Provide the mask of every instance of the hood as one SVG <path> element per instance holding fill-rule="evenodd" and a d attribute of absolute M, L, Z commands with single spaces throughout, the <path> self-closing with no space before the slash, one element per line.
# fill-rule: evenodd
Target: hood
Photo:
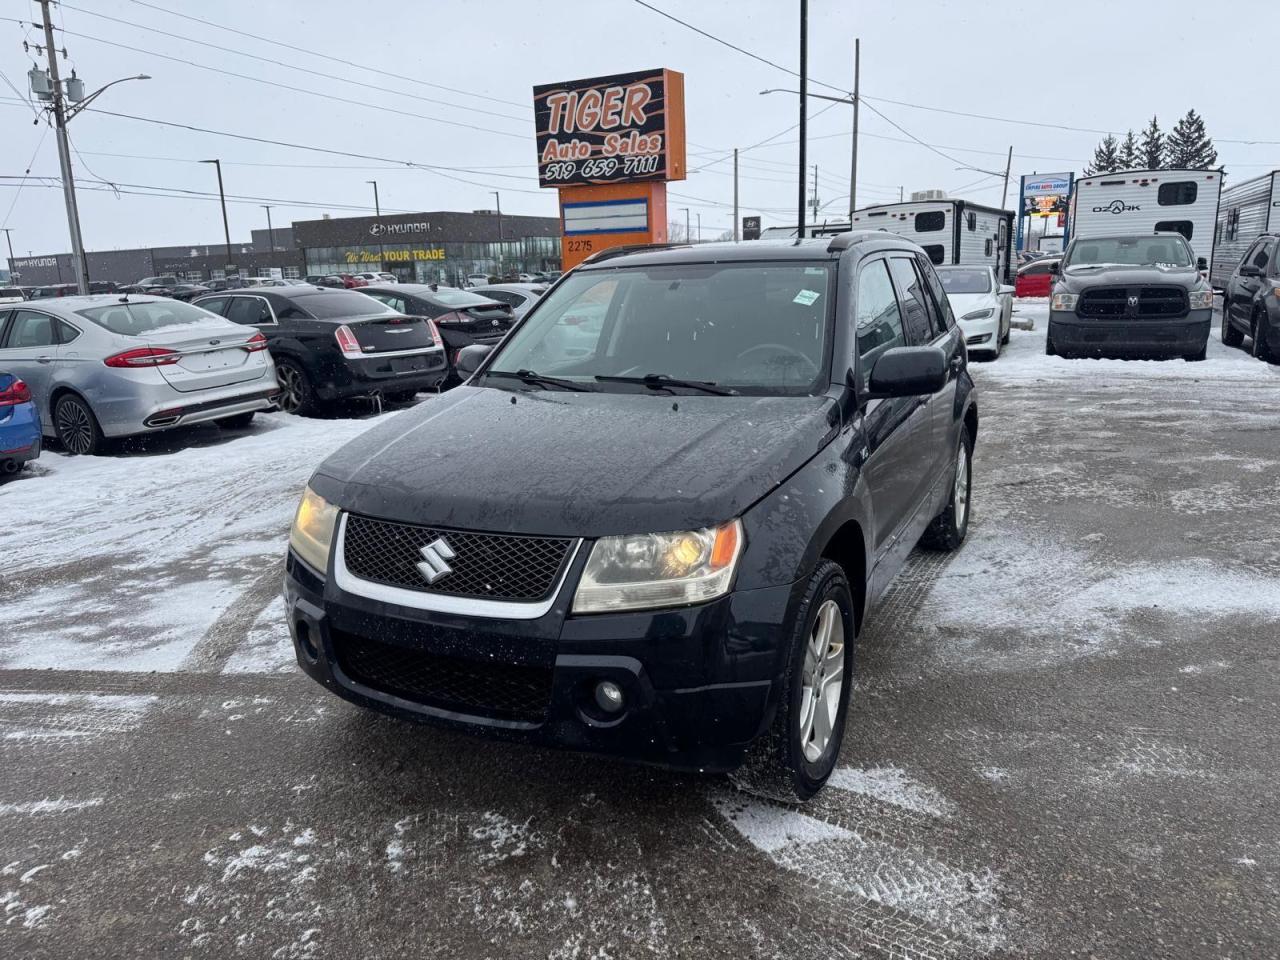
<path fill-rule="evenodd" d="M 974 311 L 988 309 L 996 310 L 998 303 L 995 293 L 991 292 L 984 293 L 962 294 L 947 294 L 954 314 L 958 321 L 966 314 Z"/>
<path fill-rule="evenodd" d="M 465 386 L 388 420 L 329 456 L 311 482 L 319 495 L 345 509 L 387 519 L 464 529 L 565 536 L 594 536 L 701 528 L 735 518 L 814 456 L 839 426 L 837 404 L 828 397 L 735 397 L 507 390 Z"/>
<path fill-rule="evenodd" d="M 1078 292 L 1097 287 L 1155 285 L 1172 285 L 1181 286 L 1188 290 L 1195 289 L 1201 281 L 1200 272 L 1194 267 L 1160 267 L 1152 265 L 1113 265 L 1100 264 L 1070 267 L 1059 277 L 1054 292 Z"/>

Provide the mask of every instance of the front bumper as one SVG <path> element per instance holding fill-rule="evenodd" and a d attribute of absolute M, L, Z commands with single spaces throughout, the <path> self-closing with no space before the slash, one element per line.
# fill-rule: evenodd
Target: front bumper
<path fill-rule="evenodd" d="M 999 347 L 1001 319 L 1000 313 L 996 312 L 991 317 L 977 320 L 961 320 L 957 322 L 965 338 L 967 348 L 970 353 L 979 352 L 995 353 Z"/>
<path fill-rule="evenodd" d="M 1212 308 L 1190 310 L 1184 318 L 1147 320 L 1143 319 L 1105 320 L 1085 319 L 1070 311 L 1050 311 L 1048 335 L 1058 353 L 1065 355 L 1108 356 L 1187 356 L 1199 353 L 1206 345 L 1211 328 Z"/>
<path fill-rule="evenodd" d="M 534 621 L 468 617 L 397 606 L 341 591 L 331 575 L 324 579 L 289 552 L 283 590 L 298 663 L 307 674 L 335 694 L 354 703 L 406 719 L 435 723 L 480 734 L 691 770 L 728 771 L 740 766 L 750 745 L 770 724 L 779 694 L 784 648 L 797 591 L 794 585 L 739 592 L 696 607 L 570 618 L 566 612 L 586 553 L 578 556 L 549 612 Z M 623 690 L 624 708 L 616 715 L 604 714 L 594 703 L 594 687 L 603 680 L 612 681 Z M 488 703 L 477 702 L 498 689 L 511 692 Z"/>

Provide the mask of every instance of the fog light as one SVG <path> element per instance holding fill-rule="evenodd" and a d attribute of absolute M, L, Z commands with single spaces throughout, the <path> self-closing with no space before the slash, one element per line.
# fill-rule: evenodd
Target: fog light
<path fill-rule="evenodd" d="M 621 688 L 614 682 L 606 680 L 597 684 L 594 694 L 595 701 L 599 708 L 606 713 L 615 714 L 623 709 L 623 694 Z"/>

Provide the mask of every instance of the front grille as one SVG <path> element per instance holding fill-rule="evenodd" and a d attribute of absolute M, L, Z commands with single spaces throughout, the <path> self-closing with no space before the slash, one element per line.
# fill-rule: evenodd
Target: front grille
<path fill-rule="evenodd" d="M 422 592 L 477 599 L 517 602 L 537 602 L 549 598 L 570 552 L 573 539 L 466 532 L 379 520 L 352 514 L 347 517 L 343 549 L 347 568 L 353 575 L 366 580 Z M 453 554 L 444 561 L 449 570 L 431 584 L 418 565 L 424 563 L 423 548 L 443 539 Z"/>
<path fill-rule="evenodd" d="M 552 686 L 552 669 L 503 663 L 472 661 L 431 654 L 332 629 L 331 634 L 339 666 L 347 676 L 361 685 L 427 706 L 497 719 L 537 724 L 545 718 Z"/>
<path fill-rule="evenodd" d="M 1089 290 L 1081 294 L 1076 313 L 1082 318 L 1105 319 L 1170 319 L 1185 316 L 1189 306 L 1186 291 L 1175 286 L 1145 286 L 1141 287 L 1106 287 Z"/>

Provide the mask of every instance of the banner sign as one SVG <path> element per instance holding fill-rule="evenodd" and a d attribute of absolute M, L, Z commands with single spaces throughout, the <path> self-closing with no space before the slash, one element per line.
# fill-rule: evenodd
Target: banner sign
<path fill-rule="evenodd" d="M 1016 246 L 1018 250 L 1024 249 L 1024 218 L 1026 222 L 1026 234 L 1030 233 L 1031 217 L 1055 218 L 1058 226 L 1063 227 L 1065 237 L 1069 232 L 1068 216 L 1075 175 L 1069 172 L 1021 177 L 1020 204 L 1020 215 L 1017 219 Z"/>
<path fill-rule="evenodd" d="M 658 69 L 533 87 L 540 186 L 546 187 L 684 179 L 686 174 L 683 74 L 667 69 Z"/>
<path fill-rule="evenodd" d="M 760 239 L 761 231 L 761 217 L 758 216 L 742 217 L 742 236 L 743 240 L 755 240 Z"/>

